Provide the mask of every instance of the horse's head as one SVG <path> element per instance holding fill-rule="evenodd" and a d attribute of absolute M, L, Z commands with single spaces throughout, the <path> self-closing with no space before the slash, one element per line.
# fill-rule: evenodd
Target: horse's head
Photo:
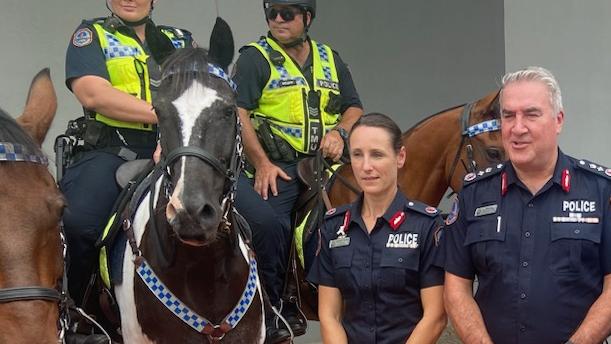
<path fill-rule="evenodd" d="M 211 45 L 210 54 L 200 48 L 178 50 L 163 65 L 162 80 L 154 106 L 159 119 L 160 140 L 164 157 L 162 163 L 166 164 L 169 175 L 171 194 L 166 210 L 166 217 L 178 239 L 187 245 L 201 246 L 215 240 L 220 224 L 232 201 L 236 178 L 241 162 L 241 147 L 239 135 L 240 127 L 237 112 L 233 84 L 225 72 L 233 56 L 233 44 L 231 44 L 231 55 L 224 51 L 216 51 L 215 45 Z"/>
<path fill-rule="evenodd" d="M 463 113 L 461 121 L 462 125 L 463 144 L 460 153 L 460 163 L 466 172 L 462 173 L 455 173 L 451 174 L 451 186 L 453 190 L 457 191 L 461 189 L 463 181 L 464 173 L 473 172 L 501 162 L 505 160 L 505 154 L 501 140 L 500 121 L 499 91 L 494 91 L 483 98 L 472 104 L 466 105 L 466 109 L 471 110 Z M 461 167 L 457 167 L 462 171 Z"/>
<path fill-rule="evenodd" d="M 0 326 L 0 342 L 5 343 L 57 342 L 59 294 L 56 290 L 62 275 L 63 267 L 59 226 L 64 200 L 47 168 L 47 159 L 39 149 L 55 114 L 56 98 L 47 69 L 37 75 L 32 83 L 24 113 L 15 121 L 0 109 L 0 181 L 0 208 L 2 212 L 0 219 Z"/>

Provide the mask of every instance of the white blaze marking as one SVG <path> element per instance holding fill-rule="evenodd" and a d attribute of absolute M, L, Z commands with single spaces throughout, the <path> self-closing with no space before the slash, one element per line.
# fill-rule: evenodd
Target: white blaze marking
<path fill-rule="evenodd" d="M 183 94 L 172 102 L 179 115 L 183 141 L 183 146 L 188 146 L 196 122 L 203 110 L 211 107 L 214 102 L 221 99 L 216 90 L 209 88 L 194 80 L 192 85 L 182 93 Z M 184 177 L 186 160 L 184 156 L 180 158 L 181 160 L 181 174 L 177 182 L 176 188 L 172 196 L 172 199 L 176 198 L 179 199 L 184 189 Z"/>

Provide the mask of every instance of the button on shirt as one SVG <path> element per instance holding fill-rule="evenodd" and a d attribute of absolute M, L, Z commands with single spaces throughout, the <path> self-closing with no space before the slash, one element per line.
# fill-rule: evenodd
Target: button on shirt
<path fill-rule="evenodd" d="M 342 322 L 350 343 L 404 343 L 422 317 L 423 312 L 420 296 L 420 289 L 443 284 L 443 270 L 437 266 L 437 248 L 435 244 L 435 232 L 441 228 L 439 216 L 426 214 L 415 211 L 406 206 L 409 202 L 399 191 L 384 216 L 378 219 L 372 231 L 368 234 L 361 215 L 362 197 L 356 202 L 339 209 L 335 215 L 327 218 L 321 230 L 321 249 L 308 277 L 313 283 L 340 289 L 344 306 Z M 330 242 L 338 238 L 337 230 L 342 226 L 347 209 L 351 215 L 345 231 L 350 240 L 348 245 L 330 248 Z M 405 215 L 405 219 L 395 231 L 390 224 L 402 211 Z"/>
<path fill-rule="evenodd" d="M 611 181 L 579 167 L 580 162 L 560 152 L 552 179 L 534 196 L 528 190 L 518 179 L 512 165 L 508 164 L 496 174 L 482 178 L 465 186 L 459 197 L 459 216 L 457 221 L 447 228 L 445 235 L 446 257 L 445 267 L 448 272 L 464 278 L 473 279 L 477 274 L 479 283 L 475 298 L 483 316 L 486 327 L 495 343 L 562 343 L 568 340 L 584 318 L 590 307 L 601 294 L 604 276 L 611 273 Z"/>

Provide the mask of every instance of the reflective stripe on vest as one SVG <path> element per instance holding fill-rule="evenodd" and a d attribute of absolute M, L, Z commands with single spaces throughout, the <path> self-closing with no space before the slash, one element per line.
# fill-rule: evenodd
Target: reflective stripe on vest
<path fill-rule="evenodd" d="M 259 42 L 248 44 L 257 48 L 267 60 L 270 66 L 270 77 L 263 91 L 257 108 L 253 110 L 253 123 L 256 129 L 261 120 L 267 120 L 274 134 L 284 139 L 297 151 L 303 153 L 314 153 L 318 148 L 322 135 L 335 126 L 340 119 L 340 114 L 326 112 L 331 92 L 339 97 L 339 81 L 332 50 L 326 45 L 311 40 L 311 52 L 313 60 L 313 90 L 320 93 L 319 115 L 308 111 L 307 96 L 311 89 L 300 69 L 279 45 L 270 38 L 262 38 Z M 278 52 L 284 57 L 284 64 L 276 65 L 270 60 L 269 53 L 274 50 Z"/>
<path fill-rule="evenodd" d="M 151 94 L 149 76 L 147 65 L 148 56 L 137 40 L 118 31 L 111 33 L 105 30 L 100 23 L 94 23 L 93 26 L 96 30 L 99 41 L 106 60 L 106 65 L 112 86 L 117 89 L 151 103 Z M 96 113 L 94 118 L 98 121 L 112 127 L 125 128 L 149 131 L 153 130 L 153 125 L 145 123 L 138 123 L 121 121 L 107 117 L 100 113 Z M 185 46 L 184 40 L 178 39 L 171 30 L 161 30 L 168 36 L 175 47 L 180 48 Z"/>

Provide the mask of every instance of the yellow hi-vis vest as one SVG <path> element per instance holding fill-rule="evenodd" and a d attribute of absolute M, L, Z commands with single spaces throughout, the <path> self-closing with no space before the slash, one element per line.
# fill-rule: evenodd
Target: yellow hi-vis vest
<path fill-rule="evenodd" d="M 311 46 L 313 62 L 313 91 L 320 92 L 320 99 L 318 111 L 308 111 L 308 94 L 311 89 L 299 67 L 294 62 L 276 42 L 269 38 L 262 37 L 258 42 L 248 44 L 257 48 L 267 60 L 270 66 L 271 74 L 259 100 L 257 108 L 252 111 L 253 124 L 256 130 L 262 120 L 266 120 L 270 125 L 272 132 L 286 141 L 297 151 L 302 153 L 313 154 L 318 148 L 323 135 L 335 126 L 340 121 L 340 113 L 327 113 L 327 106 L 332 92 L 338 98 L 340 94 L 338 76 L 332 50 L 326 45 L 311 40 Z M 284 62 L 280 65 L 274 64 L 268 55 L 275 50 L 284 57 Z"/>
<path fill-rule="evenodd" d="M 110 32 L 104 29 L 101 22 L 97 22 L 93 24 L 100 42 L 101 47 L 106 59 L 106 65 L 109 75 L 111 84 L 119 90 L 137 97 L 150 103 L 152 102 L 151 95 L 149 73 L 147 66 L 147 61 L 148 55 L 137 40 L 118 31 Z M 112 127 L 125 128 L 149 131 L 153 130 L 153 125 L 145 123 L 124 122 L 104 116 L 103 114 L 96 113 L 94 119 Z M 168 36 L 175 48 L 183 48 L 185 45 L 185 40 L 178 37 L 173 30 L 169 29 L 161 28 L 162 32 Z"/>

